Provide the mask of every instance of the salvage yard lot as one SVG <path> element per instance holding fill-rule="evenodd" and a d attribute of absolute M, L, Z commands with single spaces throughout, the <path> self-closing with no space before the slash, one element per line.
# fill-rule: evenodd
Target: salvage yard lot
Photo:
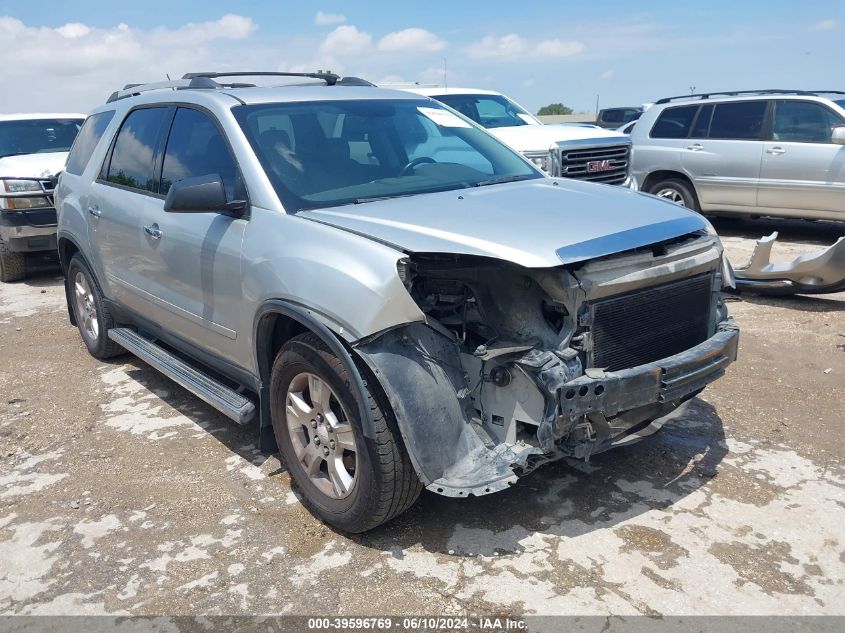
<path fill-rule="evenodd" d="M 102 364 L 90 357 L 67 319 L 61 280 L 49 273 L 0 291 L 0 613 L 419 614 L 845 614 L 845 433 L 845 294 L 774 299 L 749 297 L 729 304 L 742 329 L 739 361 L 657 435 L 637 445 L 594 457 L 589 464 L 569 460 L 543 467 L 505 492 L 474 499 L 448 499 L 425 492 L 413 509 L 381 529 L 351 539 L 326 527 L 304 510 L 280 461 L 257 452 L 254 428 L 239 428 L 132 356 Z M 833 242 L 845 228 L 828 224 L 762 220 L 717 223 L 735 266 L 745 262 L 757 238 L 777 227 L 782 234 L 774 255 L 785 260 Z"/>

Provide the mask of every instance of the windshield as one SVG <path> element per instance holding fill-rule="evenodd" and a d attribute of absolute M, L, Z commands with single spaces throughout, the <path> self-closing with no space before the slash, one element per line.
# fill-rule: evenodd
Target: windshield
<path fill-rule="evenodd" d="M 82 119 L 37 119 L 33 120 L 0 121 L 0 158 L 13 155 L 55 152 L 68 152 L 82 123 Z"/>
<path fill-rule="evenodd" d="M 429 101 L 403 100 L 355 100 L 237 106 L 232 110 L 288 212 L 403 196 L 544 177 L 517 154 L 490 136 L 449 111 Z"/>
<path fill-rule="evenodd" d="M 501 95 L 471 94 L 447 94 L 433 97 L 486 128 L 511 127 L 537 124 L 532 116 L 518 105 Z"/>

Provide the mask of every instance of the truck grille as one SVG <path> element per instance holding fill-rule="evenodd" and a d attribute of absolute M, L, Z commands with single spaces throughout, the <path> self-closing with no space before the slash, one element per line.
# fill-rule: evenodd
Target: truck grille
<path fill-rule="evenodd" d="M 684 351 L 706 340 L 709 333 L 712 275 L 705 274 L 674 282 L 628 293 L 595 302 L 592 307 L 593 366 L 613 371 L 653 362 Z"/>
<path fill-rule="evenodd" d="M 630 155 L 630 145 L 616 146 L 566 149 L 561 149 L 561 176 L 607 184 L 622 184 L 628 176 Z"/>

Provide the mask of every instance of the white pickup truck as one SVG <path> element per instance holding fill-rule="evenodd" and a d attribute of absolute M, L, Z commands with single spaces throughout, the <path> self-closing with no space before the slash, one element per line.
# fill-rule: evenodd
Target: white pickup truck
<path fill-rule="evenodd" d="M 62 171 L 70 149 L 85 118 L 84 114 L 32 114 L 0 115 L 0 282 L 18 281 L 26 275 L 26 253 L 57 251 L 56 231 L 56 213 L 53 200 L 53 193 L 58 173 Z"/>
<path fill-rule="evenodd" d="M 447 105 L 485 128 L 496 137 L 524 155 L 551 176 L 565 177 L 636 188 L 636 181 L 630 176 L 631 136 L 589 125 L 569 124 L 545 125 L 519 105 L 501 93 L 488 90 L 463 88 L 415 87 L 405 89 L 429 97 Z"/>

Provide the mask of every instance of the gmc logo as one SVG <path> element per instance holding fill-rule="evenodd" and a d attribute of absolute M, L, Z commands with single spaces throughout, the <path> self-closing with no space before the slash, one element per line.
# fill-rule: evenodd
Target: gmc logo
<path fill-rule="evenodd" d="M 599 161 L 590 161 L 586 163 L 586 169 L 587 173 L 591 173 L 604 172 L 613 169 L 612 160 L 601 160 Z"/>

